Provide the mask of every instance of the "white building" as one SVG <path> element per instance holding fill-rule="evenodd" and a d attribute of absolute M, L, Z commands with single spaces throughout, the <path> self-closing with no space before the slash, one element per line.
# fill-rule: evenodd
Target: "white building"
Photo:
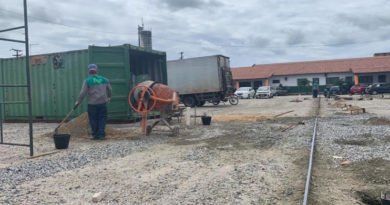
<path fill-rule="evenodd" d="M 323 88 L 328 85 L 334 85 L 341 80 L 350 84 L 362 84 L 385 83 L 390 83 L 390 56 L 378 56 L 374 57 L 331 60 L 311 61 L 286 63 L 255 65 L 248 67 L 232 68 L 233 77 L 237 87 L 248 86 L 255 88 L 266 85 L 277 86 L 282 85 L 293 90 L 298 87 L 300 81 L 304 79 L 309 80 L 311 83 L 316 82 Z"/>

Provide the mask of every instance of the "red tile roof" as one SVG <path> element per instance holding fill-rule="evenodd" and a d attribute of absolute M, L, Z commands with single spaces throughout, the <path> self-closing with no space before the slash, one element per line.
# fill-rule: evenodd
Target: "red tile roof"
<path fill-rule="evenodd" d="M 291 75 L 308 74 L 331 73 L 342 73 L 346 72 L 361 73 L 390 72 L 390 56 L 380 56 L 376 57 L 356 58 L 348 59 L 326 60 L 285 63 L 267 64 L 259 65 L 255 65 L 250 67 L 246 67 L 232 68 L 233 79 L 237 80 L 244 79 L 255 79 L 268 78 L 272 76 L 280 76 Z"/>

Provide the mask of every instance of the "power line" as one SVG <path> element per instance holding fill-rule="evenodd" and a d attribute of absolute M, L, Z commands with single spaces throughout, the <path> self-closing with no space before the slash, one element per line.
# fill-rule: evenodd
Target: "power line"
<path fill-rule="evenodd" d="M 16 53 L 12 56 L 15 56 L 17 58 L 21 56 L 22 56 L 22 52 L 21 54 L 22 50 L 12 48 L 11 50 L 10 48 L 10 51 L 14 51 Z"/>
<path fill-rule="evenodd" d="M 323 44 L 300 44 L 288 46 L 261 46 L 245 44 L 238 45 L 213 43 L 213 45 L 221 47 L 242 48 L 253 48 L 272 49 L 276 49 L 299 48 L 307 48 L 324 47 L 328 47 L 339 46 L 346 45 L 344 46 L 359 44 L 364 44 L 388 41 L 386 40 L 370 40 L 372 41 L 354 42 L 345 43 Z M 81 27 L 74 26 L 56 22 L 41 18 L 29 15 L 29 18 L 34 19 L 43 23 L 66 27 L 73 29 L 82 30 L 95 33 L 109 34 L 113 35 L 132 36 L 138 36 L 138 34 L 132 33 L 109 32 L 109 31 L 94 30 L 89 28 Z M 162 37 L 157 37 L 157 39 L 169 41 L 179 42 L 194 45 L 198 45 L 201 43 L 198 41 L 190 41 L 179 39 L 174 39 Z M 23 15 L 23 14 L 16 12 L 0 8 L 0 11 L 4 11 L 18 15 Z"/>

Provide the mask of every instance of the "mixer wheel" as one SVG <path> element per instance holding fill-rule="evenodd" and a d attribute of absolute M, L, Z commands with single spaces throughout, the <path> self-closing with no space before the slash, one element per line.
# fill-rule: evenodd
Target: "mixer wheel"
<path fill-rule="evenodd" d="M 147 136 L 151 134 L 152 130 L 153 127 L 150 125 L 149 124 L 146 128 L 146 134 Z"/>

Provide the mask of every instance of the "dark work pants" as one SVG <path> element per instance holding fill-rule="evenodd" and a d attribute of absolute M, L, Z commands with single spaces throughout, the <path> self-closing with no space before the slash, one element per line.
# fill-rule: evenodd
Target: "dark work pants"
<path fill-rule="evenodd" d="M 89 122 L 92 130 L 92 134 L 93 138 L 104 138 L 105 136 L 105 129 L 107 117 L 107 108 L 106 103 L 102 104 L 95 104 L 97 105 L 88 104 L 88 112 Z"/>

